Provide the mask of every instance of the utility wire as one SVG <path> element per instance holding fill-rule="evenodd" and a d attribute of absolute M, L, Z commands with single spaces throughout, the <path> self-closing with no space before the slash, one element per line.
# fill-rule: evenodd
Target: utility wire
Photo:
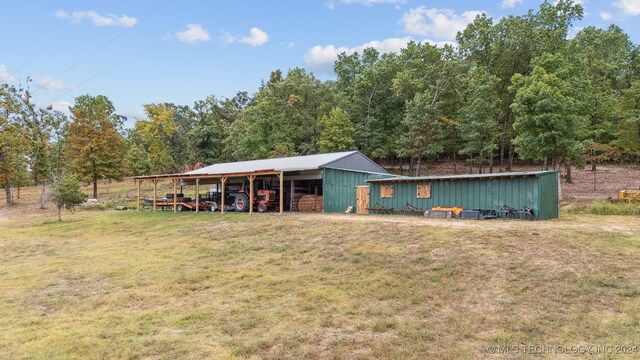
<path fill-rule="evenodd" d="M 114 63 L 81 83 L 62 94 L 54 98 L 48 102 L 50 104 L 57 100 L 78 89 L 85 84 L 105 73 L 118 65 L 126 60 L 125 58 Z"/>
<path fill-rule="evenodd" d="M 37 58 L 41 55 L 47 50 L 43 49 L 45 48 L 39 47 L 40 50 L 38 51 L 19 66 L 15 69 L 9 74 L 9 78 L 15 75 L 22 69 L 32 62 L 33 60 Z M 67 26 L 67 28 L 52 40 L 50 42 L 54 43 L 58 41 L 60 39 L 67 35 L 74 26 L 75 25 L 71 24 Z"/>
<path fill-rule="evenodd" d="M 37 52 L 32 56 L 25 62 L 17 68 L 11 73 L 10 72 L 9 77 L 11 77 L 16 74 L 22 69 L 29 64 L 35 59 L 39 57 L 46 51 L 44 48 L 40 48 L 40 51 Z M 75 25 L 69 25 L 66 29 L 65 31 L 61 32 L 59 36 L 55 37 L 52 41 L 52 42 L 56 42 L 60 39 L 67 35 L 74 26 Z"/>
<path fill-rule="evenodd" d="M 65 70 L 57 76 L 46 83 L 42 85 L 39 85 L 39 88 L 35 90 L 33 94 L 37 94 L 40 90 L 44 89 L 50 84 L 58 80 L 63 76 L 87 60 L 96 53 L 103 49 L 121 37 L 126 33 L 128 29 L 125 29 L 99 47 L 88 54 L 83 58 Z M 150 12 L 141 18 L 140 22 L 144 21 L 167 4 L 170 0 L 164 0 L 160 5 L 155 8 Z M 91 79 L 96 77 L 94 75 Z M 86 81 L 82 83 L 83 85 Z"/>

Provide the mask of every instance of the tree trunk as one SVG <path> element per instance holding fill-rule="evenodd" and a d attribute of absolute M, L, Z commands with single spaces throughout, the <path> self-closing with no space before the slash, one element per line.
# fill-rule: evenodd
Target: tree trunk
<path fill-rule="evenodd" d="M 21 187 L 20 184 L 17 188 L 17 198 L 18 200 L 20 199 L 20 195 Z"/>
<path fill-rule="evenodd" d="M 572 178 L 571 165 L 571 161 L 567 160 L 565 163 L 566 175 L 565 174 L 566 183 L 571 184 L 572 184 Z"/>
<path fill-rule="evenodd" d="M 40 191 L 41 189 L 40 196 L 40 209 L 46 209 L 46 185 L 44 182 L 40 184 Z"/>
<path fill-rule="evenodd" d="M 96 199 L 97 199 L 97 179 L 94 178 L 93 185 L 93 198 Z"/>
<path fill-rule="evenodd" d="M 421 157 L 418 157 L 417 161 L 416 162 L 416 176 L 420 176 L 420 171 Z"/>
<path fill-rule="evenodd" d="M 61 217 L 61 213 L 62 207 L 60 206 L 57 207 L 57 212 L 58 222 L 61 222 L 62 221 Z"/>
<path fill-rule="evenodd" d="M 489 166 L 489 173 L 493 173 L 493 164 L 494 160 L 492 152 L 490 155 Z"/>
<path fill-rule="evenodd" d="M 401 177 L 403 174 L 403 161 L 402 157 L 399 157 L 399 173 Z"/>
<path fill-rule="evenodd" d="M 513 168 L 513 165 L 515 153 L 513 148 L 513 144 L 510 140 L 509 149 L 509 156 L 508 171 L 511 172 Z"/>
<path fill-rule="evenodd" d="M 5 184 L 6 200 L 6 204 L 11 205 L 13 204 L 13 189 L 11 185 L 9 184 Z"/>
<path fill-rule="evenodd" d="M 543 170 L 547 171 L 549 169 L 548 166 L 548 161 L 547 157 L 544 157 L 543 166 Z"/>
<path fill-rule="evenodd" d="M 414 158 L 413 155 L 410 159 L 409 165 L 408 176 L 413 176 L 414 174 Z"/>
<path fill-rule="evenodd" d="M 456 152 L 455 150 L 453 154 L 454 168 L 454 174 L 457 174 L 457 161 Z"/>

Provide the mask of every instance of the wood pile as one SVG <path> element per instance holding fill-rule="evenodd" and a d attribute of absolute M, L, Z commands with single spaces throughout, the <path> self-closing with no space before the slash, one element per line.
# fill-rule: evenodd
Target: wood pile
<path fill-rule="evenodd" d="M 295 210 L 301 212 L 323 212 L 323 197 L 320 195 L 307 194 L 296 197 Z"/>

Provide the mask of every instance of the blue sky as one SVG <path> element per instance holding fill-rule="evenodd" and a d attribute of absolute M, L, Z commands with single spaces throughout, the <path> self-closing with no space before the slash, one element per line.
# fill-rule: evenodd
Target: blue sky
<path fill-rule="evenodd" d="M 136 117 L 144 117 L 142 104 L 156 102 L 171 102 L 190 105 L 206 96 L 231 97 L 239 90 L 254 92 L 272 70 L 304 67 L 323 79 L 332 78 L 332 63 L 338 53 L 355 51 L 371 45 L 382 51 L 396 51 L 410 40 L 439 43 L 454 42 L 455 33 L 471 21 L 477 13 L 485 12 L 495 19 L 510 14 L 522 15 L 530 8 L 536 9 L 542 1 L 524 0 L 449 1 L 439 0 L 358 0 L 204 1 L 188 0 L 110 1 L 2 0 L 3 20 L 0 24 L 0 81 L 25 84 L 27 75 L 34 80 L 30 85 L 36 102 L 41 105 L 53 104 L 56 109 L 64 109 L 76 96 L 84 94 L 105 95 L 111 99 L 119 113 L 130 117 L 129 126 Z M 635 24 L 640 18 L 640 0 L 581 0 L 586 16 L 573 31 L 587 26 L 606 27 L 613 22 L 623 28 L 637 44 L 640 39 L 640 28 Z"/>

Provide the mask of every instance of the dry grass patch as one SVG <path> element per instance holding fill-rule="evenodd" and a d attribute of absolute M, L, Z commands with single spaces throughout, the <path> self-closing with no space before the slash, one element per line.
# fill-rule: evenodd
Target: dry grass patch
<path fill-rule="evenodd" d="M 61 224 L 32 219 L 0 222 L 0 358 L 178 358 L 346 358 L 473 359 L 494 357 L 485 351 L 487 345 L 547 344 L 554 345 L 638 345 L 640 326 L 640 226 L 637 217 L 596 217 L 572 214 L 559 222 L 450 221 L 403 217 L 324 215 L 291 215 L 201 214 L 84 212 Z"/>

